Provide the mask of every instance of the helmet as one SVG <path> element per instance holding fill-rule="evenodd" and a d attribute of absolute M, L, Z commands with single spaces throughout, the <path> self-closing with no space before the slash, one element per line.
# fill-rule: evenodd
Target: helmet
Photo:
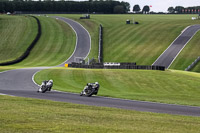
<path fill-rule="evenodd" d="M 100 84 L 97 82 L 95 82 L 95 84 Z"/>
<path fill-rule="evenodd" d="M 49 82 L 53 82 L 52 78 L 50 81 L 49 79 Z"/>

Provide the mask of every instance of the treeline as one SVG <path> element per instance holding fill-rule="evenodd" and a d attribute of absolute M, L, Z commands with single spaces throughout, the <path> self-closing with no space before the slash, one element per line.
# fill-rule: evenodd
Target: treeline
<path fill-rule="evenodd" d="M 29 12 L 60 12 L 79 13 L 103 13 L 107 14 L 118 13 L 127 13 L 130 9 L 130 4 L 127 2 L 122 2 L 110 0 L 104 1 L 103 0 L 97 1 L 90 0 L 88 1 L 63 1 L 65 0 L 57 1 L 53 1 L 49 0 L 45 1 L 38 0 L 40 1 L 23 0 L 19 0 L 9 1 L 3 0 L 1 1 L 0 2 L 0 12 L 3 13 L 10 12 L 12 13 L 16 11 Z"/>
<path fill-rule="evenodd" d="M 146 5 L 146 7 L 145 5 L 141 11 L 141 9 L 139 5 L 137 4 L 133 6 L 133 11 L 132 9 L 133 13 L 143 13 L 144 14 L 149 13 L 150 9 L 151 6 Z"/>
<path fill-rule="evenodd" d="M 170 7 L 168 8 L 168 12 L 174 14 L 174 13 L 179 14 L 195 14 L 200 13 L 200 6 L 190 7 L 185 8 L 185 7 L 180 6 L 176 6 L 174 9 L 174 7 Z"/>

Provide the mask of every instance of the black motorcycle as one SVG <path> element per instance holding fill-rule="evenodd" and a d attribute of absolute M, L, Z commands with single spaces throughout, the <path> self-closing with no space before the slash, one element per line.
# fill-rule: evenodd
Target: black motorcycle
<path fill-rule="evenodd" d="M 86 95 L 84 96 L 91 97 L 93 95 L 97 95 L 98 93 L 99 87 L 100 87 L 98 83 L 97 82 L 95 83 L 89 83 L 85 86 L 83 90 L 80 94 L 80 96 Z"/>

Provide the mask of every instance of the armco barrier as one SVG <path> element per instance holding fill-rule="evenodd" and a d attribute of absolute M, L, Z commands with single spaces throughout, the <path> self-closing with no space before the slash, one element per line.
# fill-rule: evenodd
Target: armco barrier
<path fill-rule="evenodd" d="M 82 68 L 97 69 L 136 69 L 151 70 L 158 70 L 165 71 L 165 67 L 161 66 L 152 66 L 136 65 L 131 64 L 116 66 L 104 66 L 104 64 L 102 63 L 97 63 L 89 65 L 82 64 L 78 63 L 71 63 L 73 64 L 68 64 L 68 67 L 77 68 Z"/>
<path fill-rule="evenodd" d="M 193 62 L 192 63 L 192 64 L 188 66 L 185 70 L 185 71 L 189 71 L 196 66 L 196 65 L 200 60 L 200 56 Z"/>
<path fill-rule="evenodd" d="M 0 66 L 10 65 L 18 63 L 25 59 L 30 53 L 33 48 L 37 42 L 40 38 L 41 34 L 41 26 L 40 22 L 38 18 L 34 16 L 30 16 L 36 19 L 38 26 L 38 32 L 36 37 L 31 44 L 23 54 L 18 58 L 12 61 L 4 62 L 5 63 L 0 63 Z"/>
<path fill-rule="evenodd" d="M 99 50 L 98 59 L 99 63 L 102 63 L 103 61 L 103 29 L 102 25 L 100 25 L 99 30 Z"/>

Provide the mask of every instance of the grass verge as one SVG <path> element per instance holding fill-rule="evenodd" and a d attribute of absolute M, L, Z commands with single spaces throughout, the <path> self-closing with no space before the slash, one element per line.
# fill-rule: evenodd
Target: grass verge
<path fill-rule="evenodd" d="M 62 132 L 76 132 L 86 133 L 90 132 L 94 133 L 119 132 L 152 133 L 152 132 L 173 133 L 183 133 L 194 132 L 196 133 L 200 131 L 200 117 L 179 116 L 163 114 L 149 113 L 133 111 L 118 109 L 102 107 L 88 106 L 83 105 L 73 104 L 43 100 L 39 100 L 27 98 L 23 98 L 4 96 L 0 96 L 0 115 L 0 120 L 1 122 L 0 127 L 1 133 L 8 133 L 6 132 L 14 133 L 18 132 L 23 133 L 47 133 L 51 132 L 55 133 Z"/>
<path fill-rule="evenodd" d="M 200 38 L 200 32 L 197 32 L 197 33 L 192 39 L 186 46 L 179 55 L 173 63 L 171 67 L 169 68 L 173 69 L 184 70 L 196 60 L 198 56 L 200 56 L 199 52 L 200 50 L 200 41 L 199 36 Z M 200 72 L 200 68 L 199 64 L 193 69 L 191 70 L 194 72 Z"/>
<path fill-rule="evenodd" d="M 165 103 L 181 104 L 186 105 L 191 105 L 200 106 L 199 99 L 200 101 L 200 74 L 195 73 L 191 73 L 179 71 L 169 70 L 164 72 L 162 71 L 157 71 L 135 70 L 102 70 L 80 69 L 74 69 L 56 68 L 54 69 L 44 70 L 36 74 L 35 78 L 36 82 L 40 84 L 43 80 L 50 79 L 54 79 L 54 84 L 53 89 L 70 92 L 80 93 L 84 86 L 89 82 L 93 82 L 98 81 L 100 84 L 100 88 L 99 95 L 127 99 L 149 101 Z"/>
<path fill-rule="evenodd" d="M 67 14 L 63 15 L 58 14 L 58 16 L 60 16 L 72 19 L 78 22 L 86 28 L 90 34 L 91 38 L 91 50 L 88 56 L 91 60 L 91 58 L 98 59 L 98 47 L 99 41 L 98 43 L 99 29 L 99 23 L 98 23 L 92 19 L 88 20 L 89 19 L 80 19 L 81 16 L 83 16 L 79 14 L 77 15 L 72 14 L 74 15 Z"/>

